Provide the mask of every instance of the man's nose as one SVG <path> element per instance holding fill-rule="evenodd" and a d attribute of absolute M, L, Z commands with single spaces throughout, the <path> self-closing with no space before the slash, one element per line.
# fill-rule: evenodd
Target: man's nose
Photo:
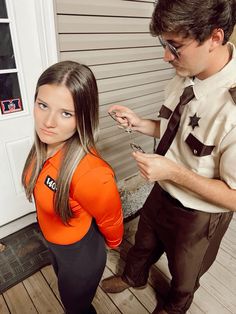
<path fill-rule="evenodd" d="M 169 62 L 174 60 L 176 58 L 169 48 L 168 47 L 167 45 L 164 49 L 164 55 L 163 59 L 165 62 Z"/>

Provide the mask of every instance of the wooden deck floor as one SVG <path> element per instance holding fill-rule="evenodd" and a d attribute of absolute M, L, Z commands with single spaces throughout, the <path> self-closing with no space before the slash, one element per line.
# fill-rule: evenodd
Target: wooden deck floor
<path fill-rule="evenodd" d="M 236 217 L 235 215 L 224 238 L 216 261 L 207 273 L 202 277 L 201 286 L 195 294 L 194 301 L 188 313 L 191 314 L 200 314 L 204 313 L 213 314 L 236 314 Z M 56 278 L 51 266 L 47 266 L 22 282 L 0 295 L 0 314 L 32 314 L 36 313 L 47 314 L 45 313 L 57 314 L 64 313 L 60 300 L 57 288 Z M 93 303 L 97 310 L 98 314 L 115 314 L 119 313 L 128 314 L 140 314 L 151 313 L 155 307 L 157 302 L 167 291 L 170 278 L 165 255 L 153 267 L 151 271 L 148 285 L 143 289 L 130 289 L 118 294 L 105 294 L 99 286 L 96 296 Z M 125 255 L 133 240 L 138 218 L 126 224 L 126 230 L 125 239 L 120 251 L 111 250 L 108 254 L 107 264 L 103 277 L 105 278 L 120 271 L 123 267 Z"/>

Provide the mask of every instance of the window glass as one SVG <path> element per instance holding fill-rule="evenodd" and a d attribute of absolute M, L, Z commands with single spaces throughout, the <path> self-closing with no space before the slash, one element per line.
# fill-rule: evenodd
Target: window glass
<path fill-rule="evenodd" d="M 6 69 L 10 69 L 15 68 L 15 61 L 12 44 L 9 25 L 8 23 L 0 23 L 0 68 L 1 70 Z"/>
<path fill-rule="evenodd" d="M 7 18 L 7 12 L 6 7 L 5 0 L 0 0 L 0 18 Z"/>
<path fill-rule="evenodd" d="M 0 97 L 1 113 L 4 114 L 23 110 L 22 106 L 20 89 L 19 88 L 19 84 L 18 80 L 17 73 L 8 73 L 4 74 L 0 74 Z"/>

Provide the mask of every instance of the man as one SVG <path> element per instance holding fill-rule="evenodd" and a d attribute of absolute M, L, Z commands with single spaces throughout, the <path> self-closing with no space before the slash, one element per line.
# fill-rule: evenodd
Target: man
<path fill-rule="evenodd" d="M 159 0 L 154 10 L 151 23 L 151 33 L 158 37 L 165 50 L 164 60 L 172 64 L 176 71 L 176 75 L 167 87 L 165 102 L 159 113 L 160 121 L 141 119 L 130 109 L 116 104 L 109 109 L 116 113 L 117 121 L 124 126 L 150 136 L 161 138 L 155 154 L 147 154 L 135 151 L 133 155 L 142 176 L 147 180 L 156 182 L 142 209 L 134 246 L 129 251 L 125 268 L 122 276 L 105 279 L 102 284 L 104 290 L 108 292 L 119 292 L 129 287 L 139 287 L 146 284 L 150 267 L 165 251 L 172 277 L 170 290 L 162 309 L 156 308 L 153 313 L 185 314 L 192 302 L 194 293 L 199 286 L 199 279 L 205 273 L 215 260 L 222 238 L 232 218 L 233 213 L 236 209 L 236 89 L 236 51 L 234 46 L 228 42 L 236 21 L 236 1 L 224 0 Z"/>

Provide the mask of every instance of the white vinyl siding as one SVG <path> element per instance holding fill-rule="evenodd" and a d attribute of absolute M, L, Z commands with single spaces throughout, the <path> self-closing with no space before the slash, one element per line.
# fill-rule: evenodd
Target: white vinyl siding
<path fill-rule="evenodd" d="M 96 77 L 99 91 L 100 111 L 100 129 L 99 148 L 104 158 L 112 165 L 119 180 L 123 179 L 136 173 L 137 171 L 136 165 L 131 156 L 130 141 L 137 143 L 147 152 L 152 152 L 153 139 L 136 133 L 131 136 L 118 128 L 113 120 L 108 116 L 107 111 L 112 104 L 119 104 L 127 106 L 143 117 L 155 119 L 163 100 L 163 91 L 167 82 L 173 75 L 173 71 L 169 64 L 162 61 L 163 51 L 157 38 L 151 36 L 149 32 L 149 24 L 155 1 L 149 0 L 138 1 L 116 0 L 55 0 L 56 18 L 58 34 L 59 60 L 72 60 L 89 65 Z"/>

